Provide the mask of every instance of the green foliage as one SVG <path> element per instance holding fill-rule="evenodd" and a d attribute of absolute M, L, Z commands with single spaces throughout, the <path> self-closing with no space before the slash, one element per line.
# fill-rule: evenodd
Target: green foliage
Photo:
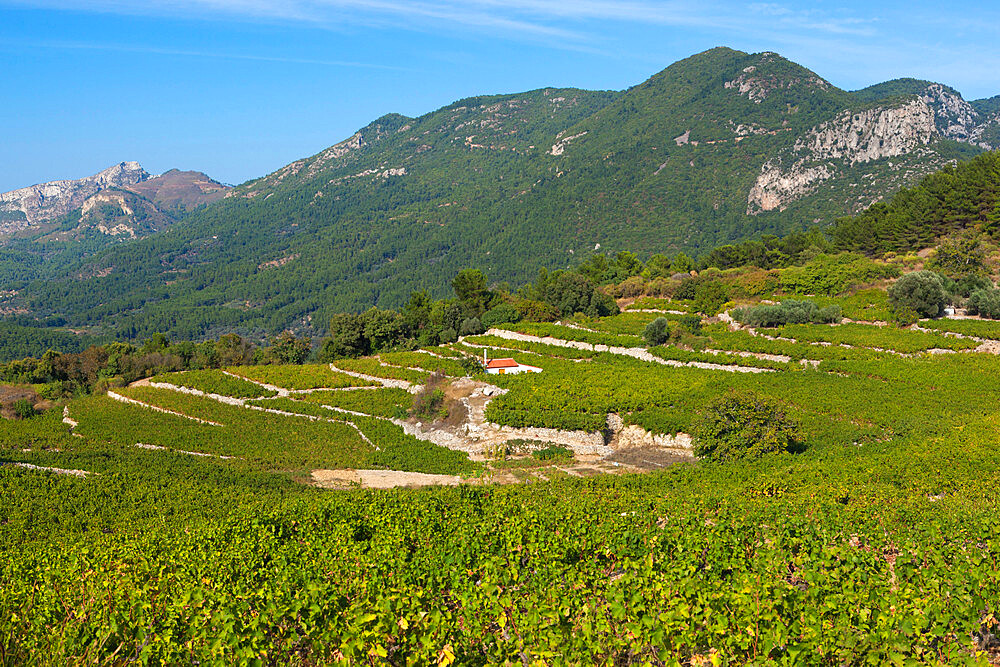
<path fill-rule="evenodd" d="M 684 330 L 693 335 L 699 335 L 702 330 L 702 318 L 696 315 L 685 315 L 680 317 L 679 321 L 680 325 Z"/>
<path fill-rule="evenodd" d="M 463 356 L 459 361 L 467 376 L 473 376 L 485 372 L 485 368 L 478 356 Z"/>
<path fill-rule="evenodd" d="M 711 281 L 698 283 L 695 288 L 692 305 L 692 310 L 707 316 L 715 316 L 729 297 L 726 287 L 719 282 Z"/>
<path fill-rule="evenodd" d="M 36 412 L 33 404 L 29 399 L 21 398 L 13 401 L 11 408 L 16 419 L 28 419 L 35 416 Z"/>
<path fill-rule="evenodd" d="M 898 192 L 888 203 L 878 202 L 857 217 L 839 219 L 830 234 L 838 249 L 859 251 L 875 257 L 889 251 L 909 251 L 932 245 L 936 238 L 978 227 L 995 236 L 1000 218 L 997 195 L 1000 190 L 1000 155 L 992 151 L 925 177 L 917 186 Z"/>
<path fill-rule="evenodd" d="M 895 265 L 876 262 L 852 253 L 843 253 L 836 255 L 821 254 L 802 266 L 789 267 L 781 271 L 781 288 L 787 292 L 802 295 L 826 295 L 831 296 L 845 291 L 855 285 L 862 285 L 882 279 L 898 276 L 900 271 Z"/>
<path fill-rule="evenodd" d="M 273 340 L 272 345 L 264 349 L 264 356 L 274 363 L 283 364 L 303 364 L 311 352 L 311 338 L 298 339 L 291 331 L 284 331 Z"/>
<path fill-rule="evenodd" d="M 445 394 L 443 389 L 439 387 L 428 387 L 414 396 L 410 410 L 410 416 L 426 420 L 436 421 L 445 417 L 447 413 L 445 407 Z"/>
<path fill-rule="evenodd" d="M 485 329 L 479 318 L 466 318 L 461 324 L 458 330 L 459 336 L 476 335 L 484 333 Z"/>
<path fill-rule="evenodd" d="M 232 376 L 221 370 L 202 370 L 198 371 L 188 371 L 154 376 L 150 381 L 157 383 L 166 383 L 176 386 L 190 388 L 209 393 L 240 398 L 259 398 L 275 396 L 277 392 L 241 378 Z"/>
<path fill-rule="evenodd" d="M 662 345 L 670 339 L 670 331 L 669 322 L 666 318 L 658 317 L 649 323 L 646 327 L 643 335 L 647 346 L 652 347 Z"/>
<path fill-rule="evenodd" d="M 988 249 L 981 234 L 975 233 L 967 233 L 944 239 L 937 247 L 933 257 L 927 267 L 953 280 L 958 280 L 970 276 L 982 276 L 987 272 L 986 265 Z"/>
<path fill-rule="evenodd" d="M 1000 319 L 1000 289 L 992 288 L 990 289 L 982 289 L 974 291 L 970 296 L 966 305 L 970 314 L 979 315 L 985 318 L 995 320 Z"/>
<path fill-rule="evenodd" d="M 905 274 L 888 289 L 889 302 L 895 311 L 910 308 L 921 316 L 931 318 L 939 316 L 947 302 L 948 297 L 942 280 L 939 275 L 931 271 L 924 270 Z"/>
<path fill-rule="evenodd" d="M 476 316 L 480 315 L 486 310 L 486 306 L 490 299 L 490 295 L 487 287 L 485 275 L 480 270 L 464 269 L 454 278 L 451 284 L 454 292 L 463 305 L 466 311 Z"/>
<path fill-rule="evenodd" d="M 572 462 L 575 458 L 572 450 L 566 447 L 555 445 L 550 445 L 540 449 L 536 450 L 532 452 L 532 457 L 537 460 L 541 461 L 556 462 Z"/>
<path fill-rule="evenodd" d="M 798 301 L 789 299 L 783 301 L 778 305 L 762 305 L 732 310 L 732 317 L 742 323 L 752 327 L 776 327 L 788 324 L 800 324 L 805 323 L 826 324 L 839 323 L 842 318 L 841 307 L 836 305 L 819 308 L 814 302 L 806 300 Z"/>
<path fill-rule="evenodd" d="M 335 389 L 350 387 L 363 387 L 376 386 L 373 382 L 353 377 L 346 374 L 334 371 L 326 364 L 308 364 L 299 366 L 279 365 L 245 366 L 228 368 L 226 372 L 251 380 L 291 390 L 310 390 L 322 388 Z"/>
<path fill-rule="evenodd" d="M 484 313 L 480 319 L 483 327 L 488 328 L 499 325 L 518 322 L 521 318 L 521 314 L 516 307 L 509 303 L 504 302 Z"/>
<path fill-rule="evenodd" d="M 779 405 L 759 395 L 748 392 L 730 392 L 713 401 L 704 408 L 693 425 L 692 434 L 695 455 L 715 461 L 730 462 L 740 459 L 754 459 L 772 453 L 796 451 L 800 447 L 803 437 L 798 424 L 789 418 Z"/>

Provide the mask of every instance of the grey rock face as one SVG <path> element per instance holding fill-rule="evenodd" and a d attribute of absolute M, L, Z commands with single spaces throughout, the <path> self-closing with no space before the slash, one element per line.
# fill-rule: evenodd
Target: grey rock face
<path fill-rule="evenodd" d="M 81 207 L 90 196 L 109 188 L 125 188 L 148 179 L 149 175 L 136 161 L 118 163 L 90 177 L 74 180 L 61 180 L 31 186 L 0 194 L 0 234 L 10 234 L 54 219 Z"/>
<path fill-rule="evenodd" d="M 937 134 L 934 111 L 922 100 L 917 99 L 900 106 L 878 106 L 859 112 L 846 112 L 833 120 L 819 125 L 797 140 L 789 153 L 772 162 L 765 163 L 749 194 L 747 213 L 752 214 L 786 207 L 789 203 L 809 194 L 822 182 L 835 176 L 839 169 L 884 158 L 908 154 L 919 146 L 928 144 Z"/>

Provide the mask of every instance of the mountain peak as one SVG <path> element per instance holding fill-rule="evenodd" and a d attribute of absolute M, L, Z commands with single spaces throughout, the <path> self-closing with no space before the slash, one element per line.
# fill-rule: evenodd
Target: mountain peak
<path fill-rule="evenodd" d="M 9 234 L 52 220 L 82 206 L 85 200 L 100 191 L 109 188 L 126 188 L 150 177 L 137 161 L 127 161 L 113 165 L 93 175 L 81 179 L 52 181 L 23 188 L 0 194 L 0 234 Z"/>

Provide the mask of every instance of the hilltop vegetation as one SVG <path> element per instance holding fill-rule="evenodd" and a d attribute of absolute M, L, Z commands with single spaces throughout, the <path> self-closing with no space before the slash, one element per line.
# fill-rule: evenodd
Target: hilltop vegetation
<path fill-rule="evenodd" d="M 229 191 L 230 196 L 193 213 L 164 233 L 101 251 L 95 245 L 55 252 L 27 242 L 14 242 L 0 258 L 0 271 L 20 293 L 12 301 L 42 318 L 57 312 L 74 326 L 93 326 L 113 338 L 134 338 L 165 330 L 174 338 L 201 339 L 232 331 L 257 339 L 287 328 L 317 336 L 335 313 L 401 306 L 413 291 L 427 290 L 434 299 L 446 295 L 448 280 L 463 268 L 475 266 L 498 281 L 519 284 L 534 277 L 539 267 L 573 267 L 599 246 L 609 253 L 642 249 L 642 255 L 701 255 L 721 244 L 827 225 L 840 216 L 855 213 L 950 162 L 980 153 L 984 138 L 945 136 L 934 124 L 935 110 L 913 97 L 869 100 L 836 88 L 816 74 L 771 53 L 748 54 L 719 47 L 679 62 L 625 92 L 549 89 L 461 100 L 418 118 L 385 115 L 339 144 Z M 823 172 L 811 185 L 786 191 L 774 183 L 799 181 L 809 168 Z M 834 145 L 811 150 L 820 135 L 833 137 Z"/>

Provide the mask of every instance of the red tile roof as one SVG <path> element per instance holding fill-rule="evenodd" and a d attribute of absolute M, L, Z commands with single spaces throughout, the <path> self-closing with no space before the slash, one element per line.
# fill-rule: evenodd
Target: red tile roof
<path fill-rule="evenodd" d="M 516 361 L 511 358 L 505 358 L 501 359 L 493 359 L 489 360 L 486 367 L 488 368 L 509 368 L 516 367 L 519 365 Z"/>

